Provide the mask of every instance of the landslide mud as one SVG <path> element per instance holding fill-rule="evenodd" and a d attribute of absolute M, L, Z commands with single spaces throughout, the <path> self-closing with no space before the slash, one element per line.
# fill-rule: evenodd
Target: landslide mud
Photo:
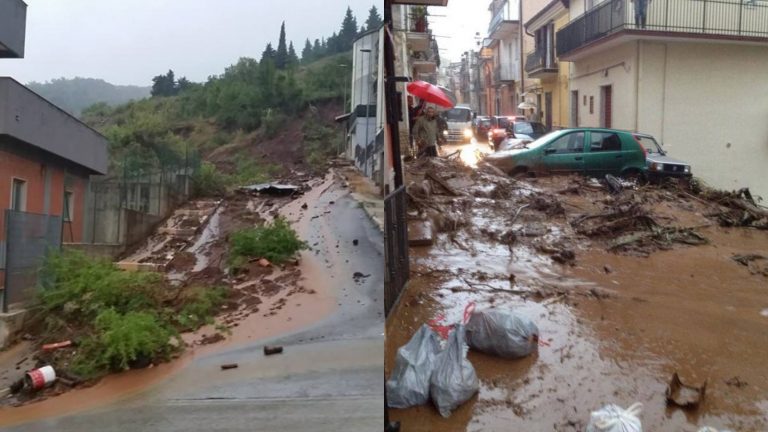
<path fill-rule="evenodd" d="M 764 371 L 768 352 L 768 278 L 731 259 L 735 254 L 768 254 L 768 231 L 745 228 L 721 228 L 709 215 L 717 206 L 686 197 L 673 190 L 649 186 L 622 192 L 639 196 L 643 211 L 661 227 L 694 227 L 709 243 L 696 246 L 662 239 L 648 247 L 607 251 L 619 236 L 645 234 L 646 227 L 630 227 L 614 235 L 589 237 L 579 234 L 571 222 L 581 215 L 605 213 L 618 201 L 599 185 L 588 187 L 582 179 L 569 176 L 512 181 L 479 167 L 475 172 L 440 160 L 436 165 L 415 163 L 408 167 L 409 179 L 419 184 L 425 171 L 434 170 L 461 194 L 453 198 L 435 186 L 431 194 L 412 197 L 410 217 L 432 219 L 439 232 L 433 247 L 411 247 L 411 280 L 397 307 L 387 321 L 386 372 L 391 372 L 396 352 L 422 324 L 444 315 L 446 324 L 458 322 L 470 300 L 479 307 L 509 308 L 533 319 L 539 327 L 542 341 L 536 354 L 524 359 L 506 360 L 471 351 L 468 355 L 481 381 L 480 393 L 445 420 L 431 404 L 402 410 L 389 409 L 390 419 L 400 421 L 406 431 L 496 431 L 525 430 L 584 431 L 591 412 L 610 402 L 626 407 L 638 401 L 645 404 L 641 417 L 645 431 L 695 431 L 704 426 L 743 431 L 768 431 L 768 377 Z M 665 388 L 675 370 L 686 383 L 697 385 L 709 380 L 704 404 L 695 412 L 666 407 Z"/>
<path fill-rule="evenodd" d="M 236 285 L 253 280 L 252 292 L 228 304 L 217 321 L 218 326 L 211 325 L 202 327 L 197 331 L 183 336 L 188 348 L 183 356 L 169 363 L 108 376 L 91 387 L 75 389 L 67 393 L 18 407 L 0 407 L 0 427 L 107 406 L 125 398 L 148 391 L 181 370 L 188 363 L 198 357 L 308 327 L 330 315 L 337 306 L 337 298 L 343 295 L 334 280 L 349 269 L 333 267 L 343 263 L 342 255 L 329 236 L 328 224 L 332 223 L 333 200 L 347 193 L 332 174 L 323 178 L 308 180 L 309 190 L 298 199 L 265 197 L 236 197 L 228 199 L 217 209 L 188 250 L 195 257 L 180 269 L 171 265 L 168 276 L 179 283 L 203 286 L 225 283 Z M 304 251 L 295 265 L 289 264 L 282 268 L 273 268 L 230 281 L 226 275 L 226 237 L 234 230 L 274 217 L 279 214 L 287 217 L 301 238 L 314 245 L 310 251 Z M 152 238 L 146 250 L 156 250 L 157 238 Z M 221 326 L 228 327 L 228 331 L 222 333 Z"/>

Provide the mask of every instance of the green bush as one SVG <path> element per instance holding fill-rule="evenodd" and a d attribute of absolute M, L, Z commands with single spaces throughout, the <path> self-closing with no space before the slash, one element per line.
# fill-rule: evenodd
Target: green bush
<path fill-rule="evenodd" d="M 41 286 L 40 297 L 42 307 L 46 313 L 55 313 L 61 318 L 85 322 L 93 320 L 104 309 L 113 309 L 121 313 L 136 310 L 158 308 L 162 300 L 162 276 L 156 273 L 146 272 L 122 272 L 107 260 L 90 258 L 79 252 L 49 254 L 41 271 L 40 282 Z"/>
<path fill-rule="evenodd" d="M 193 289 L 181 311 L 176 315 L 175 320 L 181 330 L 189 330 L 197 328 L 205 324 L 209 324 L 213 323 L 213 316 L 215 312 L 223 303 L 226 297 L 226 292 L 224 288 L 220 287 L 198 287 Z"/>
<path fill-rule="evenodd" d="M 272 222 L 260 227 L 245 229 L 232 233 L 230 243 L 230 265 L 235 268 L 242 264 L 244 258 L 265 258 L 274 263 L 280 264 L 295 256 L 298 251 L 308 249 L 307 244 L 299 239 L 297 234 L 284 218 L 277 218 Z"/>
<path fill-rule="evenodd" d="M 207 162 L 203 162 L 197 172 L 191 177 L 192 185 L 192 192 L 194 196 L 220 196 L 225 194 L 229 181 L 228 177 L 224 174 L 218 171 L 214 164 Z"/>
<path fill-rule="evenodd" d="M 177 336 L 175 332 L 152 313 L 144 312 L 130 312 L 122 314 L 113 309 L 105 309 L 97 316 L 94 323 L 96 334 L 85 340 L 73 361 L 72 368 L 74 372 L 84 377 L 94 377 L 112 370 L 126 370 L 132 362 L 143 359 L 150 359 L 167 360 L 173 348 L 170 342 L 171 338 Z"/>

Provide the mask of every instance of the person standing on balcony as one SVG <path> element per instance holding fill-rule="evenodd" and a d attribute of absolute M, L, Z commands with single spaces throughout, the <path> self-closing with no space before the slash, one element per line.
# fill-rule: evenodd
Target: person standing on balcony
<path fill-rule="evenodd" d="M 413 133 L 418 149 L 418 157 L 424 156 L 433 157 L 437 157 L 437 144 L 439 137 L 439 129 L 436 117 L 436 112 L 434 107 L 430 106 L 426 109 L 426 114 L 418 118 L 414 124 Z"/>
<path fill-rule="evenodd" d="M 651 0 L 630 0 L 634 3 L 635 13 L 635 24 L 637 28 L 646 29 L 646 24 L 647 10 Z"/>

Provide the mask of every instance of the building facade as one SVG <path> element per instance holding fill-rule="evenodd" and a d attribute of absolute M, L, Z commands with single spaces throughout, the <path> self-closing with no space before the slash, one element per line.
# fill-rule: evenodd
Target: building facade
<path fill-rule="evenodd" d="M 554 0 L 548 4 L 525 23 L 525 32 L 533 35 L 534 43 L 534 49 L 527 53 L 525 63 L 525 70 L 530 78 L 539 80 L 540 87 L 534 90 L 537 105 L 539 109 L 540 121 L 546 125 L 548 129 L 552 130 L 575 126 L 575 122 L 571 121 L 568 102 L 569 90 L 569 63 L 558 59 L 556 54 L 555 43 L 556 32 L 569 23 L 568 0 Z"/>
<path fill-rule="evenodd" d="M 726 189 L 749 187 L 757 194 L 768 197 L 768 178 L 764 175 L 768 160 L 768 91 L 768 3 L 738 0 L 653 0 L 642 12 L 634 8 L 640 3 L 629 0 L 596 0 L 592 2 L 571 1 L 569 23 L 555 34 L 558 60 L 571 62 L 569 108 L 577 126 L 603 126 L 650 133 L 657 137 L 672 155 L 692 163 L 694 174 L 713 186 Z"/>

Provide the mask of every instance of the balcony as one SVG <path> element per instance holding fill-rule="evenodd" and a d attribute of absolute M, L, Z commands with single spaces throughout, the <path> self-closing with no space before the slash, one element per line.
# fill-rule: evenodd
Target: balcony
<path fill-rule="evenodd" d="M 27 5 L 21 0 L 0 0 L 0 58 L 24 58 L 25 38 L 26 16 Z"/>
<path fill-rule="evenodd" d="M 413 51 L 422 52 L 429 50 L 431 45 L 431 39 L 429 33 L 425 32 L 420 32 L 410 31 L 405 33 L 406 35 L 406 41 L 408 48 Z"/>
<path fill-rule="evenodd" d="M 528 53 L 526 57 L 525 70 L 532 78 L 549 78 L 557 75 L 558 71 L 558 65 L 551 50 L 548 54 L 545 49 L 538 49 Z"/>
<path fill-rule="evenodd" d="M 520 27 L 519 10 L 517 6 L 518 1 L 505 1 L 501 7 L 495 12 L 489 26 L 488 34 L 491 39 L 503 40 L 508 39 L 519 33 Z"/>
<path fill-rule="evenodd" d="M 494 81 L 497 85 L 499 84 L 510 83 L 516 81 L 517 77 L 514 69 L 511 64 L 501 64 L 494 69 Z"/>
<path fill-rule="evenodd" d="M 768 3 L 749 0 L 655 0 L 650 2 L 646 10 L 644 23 L 635 13 L 636 2 L 629 0 L 608 0 L 575 19 L 557 33 L 557 56 L 562 60 L 577 60 L 583 56 L 595 52 L 592 48 L 601 46 L 604 50 L 625 41 L 641 39 L 694 39 L 698 40 L 705 39 L 755 43 L 768 43 Z"/>
<path fill-rule="evenodd" d="M 434 6 L 447 6 L 449 0 L 392 0 L 392 4 L 395 5 L 399 4 L 400 5 L 411 5 Z"/>

